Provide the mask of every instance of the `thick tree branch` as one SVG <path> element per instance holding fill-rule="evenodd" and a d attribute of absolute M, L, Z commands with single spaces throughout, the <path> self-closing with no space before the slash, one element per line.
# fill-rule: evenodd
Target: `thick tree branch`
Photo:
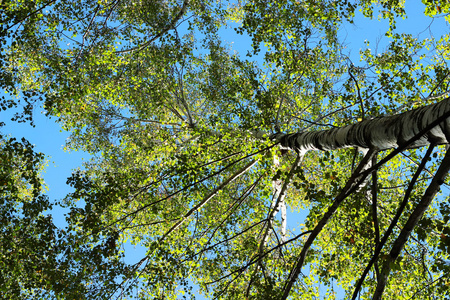
<path fill-rule="evenodd" d="M 277 134 L 273 135 L 274 139 L 280 142 L 283 147 L 293 149 L 300 151 L 321 150 L 332 150 L 352 147 L 369 148 L 377 148 L 380 150 L 384 150 L 397 147 L 414 138 L 414 140 L 408 144 L 407 148 L 415 148 L 427 145 L 431 143 L 438 144 L 450 143 L 450 97 L 438 103 L 426 106 L 397 115 L 381 117 L 363 121 L 358 123 L 338 128 L 326 130 L 288 134 Z M 426 130 L 431 124 L 435 124 L 430 129 Z M 435 123 L 436 120 L 440 120 L 439 122 Z"/>

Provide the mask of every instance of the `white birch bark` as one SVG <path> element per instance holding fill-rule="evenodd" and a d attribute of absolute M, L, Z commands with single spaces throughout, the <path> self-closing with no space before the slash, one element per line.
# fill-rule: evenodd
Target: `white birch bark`
<path fill-rule="evenodd" d="M 259 248 L 260 255 L 264 252 L 264 248 L 268 240 L 268 236 L 272 227 L 275 215 L 279 211 L 280 207 L 280 203 L 284 202 L 285 193 L 288 186 L 296 168 L 298 168 L 303 158 L 303 153 L 299 153 L 288 175 L 283 184 L 281 182 L 277 183 L 277 181 L 273 181 L 274 194 L 274 198 L 271 204 L 271 208 L 267 220 L 267 225 L 264 230 Z M 286 215 L 282 221 L 282 222 L 286 223 Z M 282 229 L 282 231 L 286 232 L 286 229 Z M 279 185 L 277 188 L 278 183 Z"/>
<path fill-rule="evenodd" d="M 273 199 L 270 210 L 273 211 L 273 215 L 269 218 L 268 222 L 268 226 L 272 229 L 274 219 L 278 212 L 281 211 L 281 226 L 280 230 L 281 236 L 281 242 L 284 242 L 286 238 L 286 228 L 287 222 L 285 198 L 285 192 L 282 193 L 282 181 L 279 179 L 277 179 L 272 181 L 273 195 Z M 274 167 L 275 169 L 279 167 L 279 159 L 275 154 L 274 159 Z M 265 247 L 266 246 L 270 232 L 264 237 L 265 239 L 263 243 Z"/>
<path fill-rule="evenodd" d="M 273 215 L 269 218 L 268 222 L 269 230 L 268 234 L 265 237 L 264 243 L 264 247 L 267 243 L 268 238 L 270 234 L 270 230 L 272 229 L 274 219 L 281 207 L 284 203 L 285 193 L 281 193 L 282 187 L 282 182 L 279 178 L 277 179 L 272 181 L 273 197 L 272 203 L 271 204 L 270 211 L 274 210 L 273 211 Z M 276 170 L 279 166 L 279 160 L 277 156 L 275 154 L 274 159 L 274 167 Z"/>
<path fill-rule="evenodd" d="M 313 150 L 332 150 L 352 147 L 369 148 L 373 149 L 384 150 L 397 147 L 406 141 L 414 137 L 434 121 L 445 115 L 450 115 L 450 98 L 446 98 L 440 102 L 413 110 L 400 114 L 391 116 L 379 117 L 343 127 L 326 130 L 288 134 L 279 133 L 271 136 L 284 147 L 303 152 Z M 437 144 L 445 144 L 450 142 L 450 118 L 447 118 L 414 142 L 409 145 L 408 148 L 415 148 L 427 145 L 431 142 Z"/>
<path fill-rule="evenodd" d="M 281 243 L 284 243 L 286 240 L 286 235 L 287 219 L 286 208 L 286 204 L 284 200 L 281 204 L 280 210 L 281 212 Z"/>

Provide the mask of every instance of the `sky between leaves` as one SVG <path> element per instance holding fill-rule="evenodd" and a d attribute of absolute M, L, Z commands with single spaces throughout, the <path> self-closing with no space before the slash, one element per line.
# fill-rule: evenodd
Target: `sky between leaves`
<path fill-rule="evenodd" d="M 72 190 L 66 184 L 66 179 L 76 167 L 80 167 L 84 159 L 89 159 L 88 154 L 83 152 L 67 152 L 63 150 L 68 134 L 61 130 L 58 124 L 52 120 L 40 114 L 41 108 L 35 108 L 36 122 L 36 127 L 32 128 L 27 124 L 19 124 L 9 121 L 12 111 L 0 111 L 0 120 L 7 124 L 1 128 L 2 133 L 10 134 L 14 137 L 26 137 L 31 143 L 36 145 L 36 150 L 49 156 L 49 163 L 43 176 L 49 188 L 48 194 L 51 199 L 61 199 Z M 388 26 L 386 19 L 379 22 L 368 20 L 362 17 L 357 17 L 354 24 L 347 24 L 341 32 L 341 36 L 345 41 L 352 61 L 357 67 L 359 56 L 359 50 L 366 47 L 365 40 L 370 40 L 370 48 L 374 51 L 381 50 L 387 46 L 389 40 L 383 36 Z M 414 35 L 431 32 L 438 36 L 449 29 L 448 24 L 442 19 L 438 19 L 429 24 L 429 19 L 423 17 L 424 4 L 415 1 L 406 3 L 406 13 L 408 19 L 398 21 L 397 27 L 400 31 L 410 33 Z M 243 36 L 223 31 L 223 40 L 231 43 L 232 48 L 236 50 L 243 56 L 250 48 L 250 38 Z M 53 214 L 56 224 L 63 226 L 64 222 L 63 210 L 57 209 Z M 288 217 L 290 224 L 294 225 L 295 221 Z M 129 255 L 126 259 L 134 260 Z"/>
<path fill-rule="evenodd" d="M 0 119 L 6 124 L 1 131 L 14 137 L 24 137 L 36 146 L 36 150 L 48 156 L 49 163 L 44 175 L 45 181 L 49 188 L 48 195 L 52 198 L 63 198 L 70 189 L 66 184 L 66 178 L 71 174 L 72 170 L 81 166 L 83 159 L 89 159 L 89 155 L 81 151 L 64 151 L 64 145 L 69 134 L 62 130 L 59 125 L 54 119 L 42 116 L 42 108 L 36 107 L 34 113 L 36 120 L 36 127 L 32 127 L 25 123 L 18 123 L 10 120 L 14 114 L 13 110 L 0 111 Z M 354 24 L 347 24 L 341 31 L 341 35 L 354 63 L 357 64 L 360 55 L 359 51 L 366 47 L 365 41 L 373 41 L 370 47 L 375 51 L 381 50 L 387 46 L 389 40 L 384 35 L 388 28 L 388 20 L 381 20 L 377 22 L 369 20 L 358 13 Z M 443 18 L 431 21 L 422 14 L 426 6 L 418 1 L 406 2 L 407 19 L 398 21 L 397 27 L 401 32 L 410 33 L 414 36 L 430 32 L 438 36 L 450 28 Z M 243 55 L 251 50 L 251 42 L 249 38 L 228 30 L 223 30 L 223 41 L 230 44 L 233 50 Z M 57 223 L 59 218 L 55 215 Z"/>

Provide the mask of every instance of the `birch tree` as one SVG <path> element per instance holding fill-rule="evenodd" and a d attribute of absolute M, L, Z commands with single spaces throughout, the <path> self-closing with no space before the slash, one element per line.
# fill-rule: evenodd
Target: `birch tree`
<path fill-rule="evenodd" d="M 74 189 L 60 204 L 68 208 L 67 227 L 60 230 L 55 245 L 63 262 L 52 270 L 65 271 L 74 282 L 62 281 L 57 287 L 34 282 L 23 287 L 29 292 L 45 290 L 48 297 L 97 299 L 124 298 L 161 299 L 191 298 L 199 293 L 214 299 L 357 299 L 429 299 L 450 297 L 449 281 L 450 241 L 448 187 L 450 122 L 449 73 L 449 35 L 435 36 L 431 27 L 417 36 L 396 30 L 409 14 L 402 1 L 219 1 L 97 1 L 61 1 L 10 2 L 2 4 L 2 53 L 1 84 L 8 93 L 2 100 L 2 109 L 24 106 L 17 120 L 32 120 L 32 107 L 39 106 L 72 134 L 66 148 L 88 151 L 93 157 L 67 180 Z M 376 50 L 376 36 L 360 49 L 347 49 L 342 31 L 362 17 L 388 25 L 384 37 L 390 42 Z M 422 9 L 428 20 L 448 25 L 449 5 L 442 1 L 424 1 Z M 239 54 L 223 36 L 229 30 L 252 45 Z M 146 249 L 136 263 L 127 264 L 123 250 L 127 243 Z M 349 54 L 359 52 L 358 60 Z"/>

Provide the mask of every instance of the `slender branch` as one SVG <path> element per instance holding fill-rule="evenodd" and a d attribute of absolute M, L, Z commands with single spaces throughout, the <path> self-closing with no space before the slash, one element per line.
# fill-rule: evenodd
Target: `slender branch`
<path fill-rule="evenodd" d="M 245 156 L 231 163 L 217 171 L 201 179 L 189 184 L 182 188 L 170 194 L 163 198 L 142 206 L 134 211 L 129 213 L 115 221 L 106 226 L 106 228 L 110 227 L 117 223 L 121 222 L 131 215 L 136 214 L 150 207 L 168 199 L 200 183 L 221 173 L 233 165 L 247 158 L 270 149 L 276 145 L 276 144 L 266 147 L 261 150 L 255 152 Z"/>
<path fill-rule="evenodd" d="M 411 162 L 418 166 L 419 166 L 420 163 L 416 162 L 413 158 L 410 157 L 412 156 L 405 154 L 407 153 L 402 153 L 400 154 Z M 432 177 L 433 177 L 433 173 L 429 170 L 426 168 L 425 167 L 423 171 L 427 173 Z"/>
<path fill-rule="evenodd" d="M 372 175 L 372 218 L 374 223 L 375 243 L 375 250 L 376 250 L 380 242 L 380 233 L 379 226 L 377 209 L 378 201 L 377 197 L 378 191 L 378 175 L 376 170 L 375 170 Z M 378 281 L 379 276 L 379 272 L 378 265 L 375 265 L 375 270 Z M 377 157 L 375 155 L 372 160 L 372 165 L 375 165 L 377 161 Z"/>
<path fill-rule="evenodd" d="M 352 298 L 354 300 L 357 296 L 360 289 L 365 278 L 372 266 L 376 261 L 383 247 L 387 241 L 397 223 L 407 204 L 411 193 L 413 189 L 420 174 L 425 167 L 425 165 L 431 155 L 434 145 L 430 145 L 427 151 L 415 173 L 412 178 L 406 191 L 403 199 L 394 217 L 384 235 L 382 239 L 378 244 L 371 259 L 368 264 L 355 287 L 355 289 Z"/>
<path fill-rule="evenodd" d="M 444 158 L 433 179 L 424 194 L 421 200 L 412 213 L 395 241 L 387 258 L 383 265 L 383 268 L 381 274 L 381 281 L 379 281 L 374 294 L 373 299 L 381 299 L 385 286 L 386 286 L 391 267 L 391 263 L 396 260 L 408 239 L 411 233 L 427 209 L 438 192 L 447 175 L 450 170 L 450 151 L 447 151 Z"/>
<path fill-rule="evenodd" d="M 332 124 L 330 124 L 318 123 L 318 122 L 305 119 L 299 118 L 294 116 L 294 118 L 298 119 L 299 121 L 306 122 L 311 124 L 311 126 L 314 125 L 323 127 L 327 126 L 328 127 L 337 128 L 339 127 Z"/>
<path fill-rule="evenodd" d="M 164 106 L 177 116 L 181 121 L 185 122 L 185 120 L 179 111 L 174 107 L 168 106 L 169 105 L 164 105 Z"/>
<path fill-rule="evenodd" d="M 178 78 L 180 89 L 181 96 L 180 97 L 176 96 L 177 100 L 179 100 L 181 103 L 182 106 L 184 106 L 188 119 L 188 123 L 190 127 L 193 127 L 194 125 L 194 120 L 191 113 L 185 97 L 184 91 L 183 78 L 183 67 L 180 73 L 177 67 Z M 182 100 L 180 101 L 179 99 L 180 99 Z"/>
<path fill-rule="evenodd" d="M 354 76 L 351 72 L 351 69 L 353 68 L 349 68 L 348 72 L 350 76 L 355 83 L 357 90 L 358 95 L 358 99 L 360 103 L 361 107 L 361 115 L 362 119 L 365 119 L 365 113 L 363 101 L 361 96 L 360 89 L 358 82 Z M 354 67 L 353 65 L 352 63 L 352 67 Z"/>
<path fill-rule="evenodd" d="M 282 95 L 279 105 L 279 109 L 278 107 L 277 113 L 274 124 L 275 124 L 275 130 L 276 132 L 280 132 L 281 129 L 279 123 L 279 119 L 281 111 L 284 98 Z"/>
<path fill-rule="evenodd" d="M 439 281 L 443 279 L 448 277 L 448 274 L 445 274 L 443 275 L 419 289 L 409 298 L 407 300 L 415 299 L 416 295 L 422 293 L 424 289 L 425 289 L 431 286 L 436 284 Z"/>
<path fill-rule="evenodd" d="M 427 98 L 432 98 L 433 93 L 436 91 L 439 86 L 441 86 L 441 85 L 450 75 L 450 73 L 447 73 L 447 75 L 443 77 L 439 83 L 435 86 L 433 90 L 432 90 Z M 443 94 L 445 95 L 449 93 L 447 92 L 445 93 Z M 438 95 L 439 98 L 442 95 Z"/>
<path fill-rule="evenodd" d="M 105 8 L 108 6 L 112 6 L 108 14 L 107 14 L 102 26 L 105 27 L 107 23 L 107 22 L 112 14 L 112 13 L 117 6 L 120 2 L 120 0 L 116 0 L 118 1 L 115 1 L 109 5 L 108 4 Z"/>
<path fill-rule="evenodd" d="M 337 109 L 324 115 L 320 116 L 315 120 L 313 121 L 308 120 L 292 115 L 293 118 L 306 122 L 310 123 L 312 124 L 303 129 L 303 131 L 313 126 L 313 125 L 322 126 L 327 126 L 336 127 L 335 125 L 329 124 L 324 124 L 318 123 L 322 120 L 338 112 L 343 111 L 355 105 L 354 104 L 348 105 L 339 109 Z M 310 107 L 311 105 L 310 103 L 306 108 Z"/>
<path fill-rule="evenodd" d="M 91 19 L 86 29 L 85 28 L 85 33 L 83 34 L 81 44 L 80 49 L 75 60 L 76 62 L 82 54 L 85 42 L 90 32 L 90 30 L 93 24 L 95 19 L 97 16 L 100 9 L 100 5 L 97 5 L 97 6 Z"/>
<path fill-rule="evenodd" d="M 384 186 L 377 188 L 380 190 L 390 190 L 404 188 L 408 186 L 408 184 L 400 184 L 402 185 L 392 186 Z M 418 181 L 416 182 L 427 181 L 433 178 L 432 177 L 432 176 L 428 177 L 424 177 L 420 179 L 416 180 Z M 419 165 L 419 164 L 420 163 L 416 164 Z"/>
<path fill-rule="evenodd" d="M 216 247 L 217 246 L 221 244 L 229 241 L 241 235 L 255 227 L 262 223 L 266 222 L 267 220 L 268 219 L 264 219 L 252 225 L 240 232 L 224 240 L 218 242 L 206 248 L 202 249 L 185 260 L 189 260 L 198 255 Z"/>
<path fill-rule="evenodd" d="M 220 290 L 213 299 L 214 300 L 219 298 L 228 288 L 231 284 L 232 283 L 240 277 L 245 270 L 246 269 L 240 269 L 237 271 L 239 274 L 226 283 L 225 287 Z"/>
<path fill-rule="evenodd" d="M 42 10 L 46 7 L 57 1 L 55 0 L 50 1 L 44 5 L 40 8 L 33 11 L 23 18 L 9 26 L 9 27 L 5 29 L 0 32 L 0 36 L 7 32 L 8 30 L 22 22 L 35 14 Z M 13 18 L 11 18 L 4 20 L 0 21 L 0 24 L 5 24 L 11 20 Z"/>
<path fill-rule="evenodd" d="M 237 171 L 230 177 L 217 187 L 201 201 L 196 205 L 189 210 L 182 218 L 182 219 L 175 224 L 159 239 L 158 243 L 160 244 L 174 231 L 183 224 L 185 220 L 202 207 L 214 197 L 221 190 L 237 178 L 248 171 L 258 160 L 253 160 L 242 168 Z"/>
<path fill-rule="evenodd" d="M 294 267 L 289 274 L 288 279 L 283 289 L 283 295 L 281 299 L 286 300 L 291 289 L 301 271 L 305 258 L 310 247 L 318 235 L 334 214 L 341 203 L 354 191 L 358 188 L 360 184 L 364 181 L 365 177 L 361 177 L 363 170 L 372 159 L 377 150 L 372 149 L 371 148 L 361 161 L 355 171 L 349 179 L 347 183 L 340 193 L 335 199 L 333 204 L 328 209 L 322 218 L 309 236 L 303 247 L 299 257 Z"/>
<path fill-rule="evenodd" d="M 432 96 L 433 91 L 439 86 L 436 86 L 434 90 L 430 93 L 428 97 L 418 99 L 418 100 L 411 102 L 409 102 L 397 108 L 394 112 L 395 113 L 399 113 L 404 109 L 408 107 L 411 107 L 416 104 L 421 103 L 426 103 L 426 102 L 440 99 L 449 95 L 449 92 L 442 93 L 438 95 L 434 96 Z"/>
<path fill-rule="evenodd" d="M 268 220 L 267 226 L 265 227 L 265 231 L 261 239 L 261 242 L 259 248 L 259 252 L 262 253 L 265 246 L 267 242 L 268 236 L 275 216 L 279 209 L 280 204 L 283 200 L 285 196 L 285 193 L 292 178 L 296 170 L 301 162 L 303 158 L 303 154 L 299 154 L 296 159 L 283 185 L 280 190 L 275 192 L 274 196 L 276 200 L 272 203 L 270 211 L 267 218 Z"/>
<path fill-rule="evenodd" d="M 273 195 L 273 199 L 267 219 L 268 220 L 267 224 L 263 228 L 264 232 L 261 238 L 261 241 L 259 247 L 259 253 L 260 257 L 258 261 L 258 265 L 255 269 L 252 275 L 246 291 L 246 296 L 248 297 L 253 280 L 254 276 L 258 272 L 260 260 L 264 257 L 262 256 L 265 247 L 267 243 L 274 218 L 276 214 L 280 209 L 280 205 L 284 202 L 285 194 L 287 188 L 296 170 L 303 158 L 303 153 L 299 153 L 284 183 L 280 189 L 281 181 L 279 180 L 274 180 L 273 183 L 274 192 Z M 279 165 L 278 159 L 274 159 L 274 165 L 277 166 Z"/>
<path fill-rule="evenodd" d="M 187 7 L 189 3 L 189 0 L 184 0 L 183 5 L 181 9 L 168 26 L 165 27 L 165 28 L 152 38 L 140 46 L 134 47 L 133 48 L 120 51 L 117 51 L 118 54 L 140 51 L 148 46 L 153 42 L 164 35 L 165 33 L 174 28 L 175 28 L 176 23 L 179 21 L 186 11 Z"/>
<path fill-rule="evenodd" d="M 205 245 L 206 246 L 210 243 L 216 233 L 218 229 L 220 229 L 223 224 L 236 210 L 247 198 L 258 184 L 261 179 L 264 175 L 263 173 L 251 186 L 248 187 L 248 188 L 232 205 L 226 212 L 228 212 L 228 213 L 219 224 L 219 225 L 216 226 Z M 209 248 L 205 248 L 190 258 L 193 258 L 194 256 L 204 252 L 204 251 Z M 265 222 L 266 220 L 267 219 L 262 220 Z M 206 234 L 207 230 L 205 233 Z"/>
<path fill-rule="evenodd" d="M 212 284 L 231 276 L 236 273 L 247 268 L 252 265 L 259 262 L 260 260 L 260 255 L 257 255 L 244 266 L 228 274 L 223 276 L 216 280 L 206 283 L 207 284 Z M 262 256 L 264 257 L 266 256 L 275 250 L 279 249 L 281 247 L 298 239 L 304 235 L 306 234 L 313 233 L 311 232 L 313 231 L 310 230 L 303 232 L 297 236 L 291 239 L 290 239 L 283 243 L 279 244 L 263 253 Z"/>

